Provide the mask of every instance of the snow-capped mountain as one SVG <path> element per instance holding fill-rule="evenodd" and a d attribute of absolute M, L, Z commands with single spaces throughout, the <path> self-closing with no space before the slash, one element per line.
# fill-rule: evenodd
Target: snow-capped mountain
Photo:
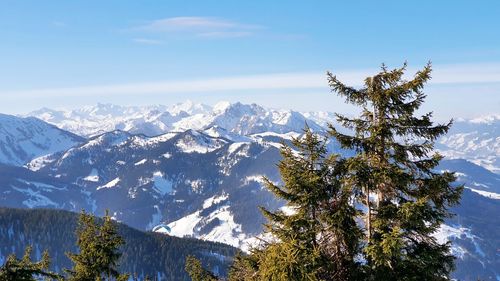
<path fill-rule="evenodd" d="M 74 110 L 56 110 L 44 108 L 31 112 L 28 116 L 36 117 L 60 128 L 82 136 L 92 136 L 118 129 L 140 133 L 145 133 L 158 134 L 165 130 L 169 130 L 169 128 L 163 128 L 164 125 L 157 120 L 170 117 L 161 115 L 166 112 L 167 107 L 163 106 L 147 106 L 143 107 L 131 106 L 121 106 L 109 104 L 97 104 L 97 105 L 84 107 Z M 142 131 L 134 131 L 137 127 L 142 127 Z"/>
<path fill-rule="evenodd" d="M 258 209 L 258 205 L 273 209 L 279 208 L 283 205 L 263 187 L 262 176 L 266 176 L 275 181 L 280 181 L 275 164 L 281 159 L 278 151 L 279 143 L 290 138 L 289 134 L 279 135 L 274 133 L 248 135 L 239 137 L 218 127 L 213 127 L 205 131 L 191 130 L 151 137 L 120 131 L 114 131 L 97 136 L 71 149 L 32 161 L 27 167 L 33 170 L 32 174 L 44 175 L 45 179 L 34 179 L 22 180 L 29 185 L 22 188 L 26 197 L 15 202 L 21 207 L 55 207 L 74 209 L 73 205 L 57 206 L 50 203 L 55 201 L 54 196 L 67 196 L 56 188 L 42 194 L 48 200 L 39 200 L 34 188 L 50 179 L 58 180 L 50 185 L 57 187 L 64 183 L 81 188 L 81 205 L 92 209 L 99 214 L 108 208 L 116 219 L 137 228 L 146 230 L 159 229 L 169 235 L 195 237 L 211 241 L 222 242 L 245 249 L 254 236 L 261 233 L 264 220 Z M 500 176 L 470 162 L 458 160 L 443 160 L 440 169 L 458 171 L 459 183 L 467 186 L 462 205 L 451 210 L 458 216 L 448 221 L 436 235 L 441 241 L 450 240 L 454 241 L 453 252 L 459 257 L 458 264 L 461 274 L 475 274 L 479 276 L 494 276 L 498 261 L 495 250 L 500 244 L 490 233 L 497 231 L 496 217 L 487 213 L 496 214 L 500 205 L 500 193 L 496 193 L 499 187 Z M 18 192 L 18 175 L 5 184 Z M 7 191 L 2 202 L 10 202 L 11 193 Z M 27 202 L 50 202 L 31 206 Z M 480 220 L 470 216 L 480 216 Z"/>
<path fill-rule="evenodd" d="M 115 130 L 120 130 L 132 133 L 153 136 L 173 131 L 179 132 L 191 129 L 196 130 L 205 130 L 215 126 L 237 135 L 244 135 L 269 132 L 281 134 L 293 132 L 300 133 L 306 124 L 317 132 L 325 129 L 328 123 L 336 123 L 335 113 L 329 112 L 297 112 L 289 110 L 279 110 L 266 108 L 255 104 L 220 102 L 213 107 L 188 101 L 170 106 L 157 105 L 153 106 L 120 106 L 108 104 L 99 104 L 72 110 L 55 110 L 44 108 L 27 114 L 36 117 L 60 128 L 82 136 L 93 136 Z M 456 121 L 448 134 L 437 141 L 436 148 L 444 155 L 449 158 L 469 160 L 494 172 L 500 172 L 500 119 L 500 115 L 492 115 L 469 120 L 460 119 Z"/>
<path fill-rule="evenodd" d="M 456 268 L 453 275 L 457 280 L 497 280 L 500 275 L 500 260 L 498 252 L 500 248 L 500 242 L 498 233 L 500 233 L 500 224 L 498 224 L 498 215 L 500 211 L 500 198 L 495 199 L 485 194 L 477 193 L 470 189 L 466 188 L 462 195 L 461 204 L 451 210 L 456 216 L 446 221 L 439 232 L 436 235 L 439 242 L 452 241 L 452 253 L 457 257 L 456 264 Z"/>
<path fill-rule="evenodd" d="M 26 166 L 34 171 L 80 186 L 84 192 L 89 193 L 96 207 L 97 213 L 109 208 L 116 219 L 141 229 L 150 229 L 161 223 L 169 224 L 190 216 L 194 218 L 189 225 L 178 223 L 170 228 L 180 236 L 190 235 L 239 246 L 251 235 L 260 233 L 263 219 L 258 211 L 248 215 L 248 209 L 257 210 L 258 205 L 277 206 L 278 202 L 261 185 L 263 174 L 276 181 L 279 179 L 275 166 L 280 157 L 278 148 L 280 144 L 260 135 L 253 135 L 236 140 L 212 136 L 216 128 L 212 127 L 207 132 L 190 130 L 151 137 L 136 135 L 121 131 L 114 131 L 91 138 L 86 142 L 71 149 L 32 161 Z"/>
<path fill-rule="evenodd" d="M 0 163 L 9 164 L 19 166 L 24 164 L 34 158 L 60 151 L 65 150 L 83 141 L 84 139 L 76 135 L 60 129 L 54 126 L 32 117 L 24 118 L 8 115 L 0 114 Z"/>
<path fill-rule="evenodd" d="M 256 235 L 261 233 L 264 220 L 257 207 L 264 206 L 273 209 L 283 206 L 263 186 L 262 175 L 278 183 L 280 179 L 275 165 L 280 159 L 279 149 L 282 142 L 289 143 L 291 138 L 300 136 L 306 123 L 315 131 L 324 132 L 326 124 L 336 121 L 333 113 L 323 112 L 300 113 L 288 110 L 268 109 L 255 104 L 228 103 L 222 102 L 212 107 L 189 102 L 172 106 L 126 107 L 101 104 L 72 111 L 58 111 L 43 109 L 31 114 L 58 126 L 91 138 L 49 155 L 41 154 L 26 164 L 27 168 L 18 168 L 16 172 L 19 176 L 4 176 L 2 202 L 12 202 L 20 207 L 43 207 L 72 209 L 83 207 L 100 213 L 109 208 L 116 219 L 140 229 L 150 230 L 154 229 L 176 236 L 188 236 L 226 243 L 242 248 Z M 448 135 L 438 140 L 437 149 L 447 157 L 438 169 L 457 171 L 458 182 L 466 187 L 461 205 L 453 209 L 457 216 L 449 220 L 436 235 L 440 241 L 450 240 L 454 241 L 453 252 L 459 258 L 456 276 L 464 280 L 495 278 L 500 274 L 497 269 L 499 265 L 498 252 L 500 242 L 492 233 L 499 233 L 497 215 L 500 207 L 499 142 L 499 117 L 494 116 L 482 119 L 457 121 Z M 329 151 L 346 153 L 332 140 L 328 145 Z M 63 192 L 63 186 L 81 189 L 72 195 Z M 65 196 L 71 202 L 81 200 L 77 203 L 64 204 Z M 35 175 L 41 176 L 36 180 L 31 179 Z M 54 186 L 46 189 L 43 184 Z M 25 171 L 29 176 L 21 176 Z"/>
<path fill-rule="evenodd" d="M 500 115 L 490 115 L 485 117 L 468 120 L 459 120 L 454 123 L 449 133 L 438 141 L 437 147 L 443 155 L 449 158 L 466 159 L 497 173 L 500 173 Z"/>
<path fill-rule="evenodd" d="M 322 130 L 320 126 L 300 113 L 296 111 L 267 109 L 255 104 L 248 105 L 239 103 L 220 102 L 213 107 L 188 101 L 184 103 L 174 105 L 170 107 L 162 106 L 126 107 L 107 104 L 100 104 L 75 110 L 53 110 L 45 108 L 27 114 L 36 117 L 61 128 L 82 136 L 92 136 L 115 130 L 120 130 L 152 136 L 166 133 L 172 131 L 184 131 L 189 129 L 202 130 L 215 126 L 222 127 L 233 133 L 243 135 L 267 132 L 283 133 L 292 132 L 301 132 L 307 122 L 310 127 L 315 130 Z"/>
<path fill-rule="evenodd" d="M 91 211 L 95 211 L 95 205 L 89 193 L 82 190 L 80 186 L 63 181 L 56 177 L 47 176 L 47 175 L 33 172 L 23 167 L 18 167 L 0 164 L 0 206 L 19 208 L 47 208 L 64 209 L 76 211 L 83 209 Z"/>

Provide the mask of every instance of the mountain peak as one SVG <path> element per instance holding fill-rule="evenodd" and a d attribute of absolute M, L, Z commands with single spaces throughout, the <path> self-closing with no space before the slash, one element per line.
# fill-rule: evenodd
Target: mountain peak
<path fill-rule="evenodd" d="M 469 120 L 470 123 L 483 124 L 492 124 L 500 121 L 500 114 L 488 114 L 490 115 L 486 115 Z"/>
<path fill-rule="evenodd" d="M 210 111 L 211 110 L 210 106 L 200 103 L 196 103 L 190 100 L 187 100 L 187 101 L 180 103 L 175 104 L 168 109 L 169 112 L 174 115 L 178 115 L 183 112 L 185 112 L 191 115 L 195 114 L 206 113 Z"/>
<path fill-rule="evenodd" d="M 221 101 L 217 103 L 216 103 L 213 108 L 214 113 L 222 113 L 228 108 L 232 105 L 229 101 Z"/>

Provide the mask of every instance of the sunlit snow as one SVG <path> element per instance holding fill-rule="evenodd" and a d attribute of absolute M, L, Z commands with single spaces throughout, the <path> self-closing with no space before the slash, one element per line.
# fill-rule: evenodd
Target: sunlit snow
<path fill-rule="evenodd" d="M 120 179 L 121 178 L 117 177 L 106 184 L 102 186 L 100 186 L 96 189 L 99 190 L 105 188 L 112 188 L 116 186 L 120 181 Z"/>

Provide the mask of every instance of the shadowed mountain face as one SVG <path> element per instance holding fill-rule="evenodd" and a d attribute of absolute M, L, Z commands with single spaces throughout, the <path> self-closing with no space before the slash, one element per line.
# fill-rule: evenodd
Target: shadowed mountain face
<path fill-rule="evenodd" d="M 161 222 L 171 223 L 192 214 L 194 221 L 189 221 L 190 226 L 182 226 L 184 233 L 174 226 L 173 230 L 180 236 L 187 235 L 199 236 L 203 233 L 205 238 L 240 246 L 245 237 L 260 233 L 263 218 L 257 210 L 260 205 L 276 208 L 280 205 L 261 185 L 264 174 L 274 181 L 280 180 L 275 165 L 280 159 L 278 148 L 279 144 L 266 141 L 265 137 L 255 136 L 239 141 L 234 141 L 224 137 L 213 137 L 204 132 L 189 130 L 181 133 L 163 135 L 156 137 L 148 137 L 115 131 L 93 138 L 81 145 L 64 152 L 45 157 L 43 163 L 35 160 L 27 166 L 41 174 L 78 185 L 84 194 L 89 194 L 90 206 L 96 206 L 94 211 L 101 213 L 108 207 L 118 220 L 141 229 L 151 229 Z M 248 217 L 248 210 L 254 213 Z"/>
<path fill-rule="evenodd" d="M 73 210 L 79 210 L 84 209 L 92 211 L 95 209 L 89 193 L 87 193 L 79 186 L 60 179 L 49 176 L 42 173 L 37 173 L 22 167 L 11 166 L 0 164 L 0 206 L 13 207 L 36 208 L 40 207 Z"/>
<path fill-rule="evenodd" d="M 281 181 L 276 166 L 280 159 L 279 149 L 282 142 L 288 143 L 292 137 L 299 137 L 305 124 L 322 134 L 324 123 L 332 121 L 333 115 L 325 113 L 299 113 L 288 111 L 271 110 L 255 105 L 221 103 L 212 108 L 189 103 L 169 107 L 123 107 L 100 105 L 70 112 L 58 112 L 45 109 L 35 113 L 47 121 L 64 126 L 71 124 L 82 124 L 86 136 L 102 130 L 121 129 L 94 136 L 71 146 L 31 160 L 23 167 L 1 166 L 0 205 L 28 208 L 43 207 L 78 211 L 83 208 L 101 215 L 108 208 L 116 219 L 139 229 L 149 230 L 158 225 L 166 226 L 157 228 L 174 236 L 186 236 L 227 243 L 246 250 L 253 237 L 261 233 L 264 219 L 258 210 L 258 205 L 274 209 L 283 206 L 263 186 L 262 175 L 274 181 Z M 457 216 L 447 222 L 436 236 L 443 241 L 450 240 L 454 241 L 453 252 L 458 258 L 456 276 L 463 280 L 474 280 L 478 277 L 488 280 L 498 274 L 498 254 L 490 249 L 500 249 L 499 241 L 489 234 L 498 232 L 497 208 L 500 204 L 500 177 L 492 166 L 498 158 L 497 143 L 490 140 L 497 138 L 498 131 L 488 129 L 498 123 L 498 118 L 485 121 L 463 121 L 447 136 L 439 140 L 439 151 L 450 157 L 442 162 L 439 169 L 457 171 L 458 182 L 467 186 L 462 205 L 453 209 Z M 341 151 L 335 141 L 329 141 L 328 146 L 330 152 L 353 153 L 348 151 Z M 468 150 L 458 141 L 462 135 L 475 137 L 465 140 Z M 153 126 L 156 136 L 150 137 L 136 132 L 148 133 Z M 70 127 L 74 132 L 83 128 Z M 476 153 L 478 148 L 486 154 Z M 178 132 L 164 133 L 172 129 Z"/>
<path fill-rule="evenodd" d="M 74 134 L 60 129 L 54 126 L 32 117 L 25 118 L 21 118 L 9 115 L 0 114 L 0 163 L 2 163 L 19 166 L 37 157 L 67 149 L 83 141 L 85 139 Z"/>
<path fill-rule="evenodd" d="M 500 226 L 498 216 L 500 213 L 500 196 L 496 199 L 492 199 L 465 188 L 460 205 L 451 209 L 456 216 L 448 220 L 441 234 L 446 233 L 448 240 L 452 241 L 452 250 L 457 258 L 456 269 L 453 275 L 460 280 L 497 280 L 499 275 L 500 261 Z"/>

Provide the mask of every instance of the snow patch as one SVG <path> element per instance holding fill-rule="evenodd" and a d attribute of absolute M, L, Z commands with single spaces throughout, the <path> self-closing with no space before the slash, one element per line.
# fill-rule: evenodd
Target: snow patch
<path fill-rule="evenodd" d="M 147 159 L 143 159 L 139 161 L 135 163 L 134 162 L 134 166 L 142 165 L 143 164 L 147 162 Z"/>
<path fill-rule="evenodd" d="M 191 190 L 196 193 L 201 193 L 202 189 L 203 191 L 204 180 L 200 179 L 193 180 L 187 179 L 183 182 L 187 185 L 189 185 L 191 186 Z"/>
<path fill-rule="evenodd" d="M 53 159 L 52 160 L 51 155 L 46 155 L 34 159 L 28 163 L 25 167 L 33 171 L 37 171 L 49 164 L 55 161 L 55 159 Z"/>
<path fill-rule="evenodd" d="M 471 229 L 460 226 L 450 226 L 443 223 L 438 230 L 438 231 L 433 234 L 439 243 L 443 244 L 450 240 L 459 239 L 465 237 L 471 241 L 475 248 L 475 253 L 485 258 L 485 254 L 480 247 L 478 242 L 475 240 L 481 239 L 471 233 Z M 455 257 L 464 258 L 464 255 L 469 252 L 462 247 L 452 243 L 451 252 Z"/>
<path fill-rule="evenodd" d="M 191 237 L 194 233 L 194 229 L 201 219 L 200 215 L 200 211 L 197 211 L 178 220 L 170 223 L 168 226 L 171 230 L 170 234 L 174 236 L 180 237 L 184 237 L 186 236 Z"/>
<path fill-rule="evenodd" d="M 99 177 L 98 172 L 95 168 L 93 168 L 89 175 L 87 177 L 83 178 L 83 180 L 93 182 L 97 182 L 99 181 Z"/>
<path fill-rule="evenodd" d="M 105 188 L 111 188 L 115 187 L 118 183 L 119 181 L 120 183 L 120 179 L 121 178 L 117 177 L 106 184 L 102 186 L 100 186 L 96 189 L 99 190 Z"/>
<path fill-rule="evenodd" d="M 249 184 L 251 182 L 256 182 L 260 184 L 264 184 L 265 183 L 264 179 L 264 175 L 253 175 L 245 177 L 244 182 L 244 184 Z"/>
<path fill-rule="evenodd" d="M 500 194 L 491 192 L 484 191 L 475 189 L 469 187 L 465 187 L 468 188 L 470 190 L 483 196 L 486 197 L 493 199 L 500 200 Z"/>
<path fill-rule="evenodd" d="M 182 152 L 187 153 L 208 153 L 214 151 L 222 146 L 216 142 L 206 138 L 199 136 L 196 134 L 192 136 L 189 135 L 182 139 L 177 142 L 176 145 Z"/>
<path fill-rule="evenodd" d="M 34 190 L 30 188 L 21 188 L 14 186 L 12 186 L 13 189 L 29 196 L 29 198 L 23 201 L 22 204 L 28 208 L 45 207 L 54 206 L 52 207 L 58 208 L 58 205 L 47 197 L 41 194 L 39 190 Z"/>
<path fill-rule="evenodd" d="M 209 198 L 204 201 L 203 205 L 203 209 L 206 209 L 210 207 L 214 204 L 217 204 L 223 201 L 228 199 L 228 194 L 225 193 L 219 196 L 214 196 Z"/>
<path fill-rule="evenodd" d="M 229 206 L 225 205 L 218 208 L 207 216 L 203 217 L 200 216 L 201 211 L 197 211 L 176 221 L 169 223 L 168 226 L 171 230 L 170 235 L 181 237 L 191 237 L 195 236 L 200 239 L 205 240 L 224 243 L 231 245 L 235 247 L 240 247 L 247 237 L 243 232 L 240 224 L 235 223 L 234 218 L 229 209 Z M 218 220 L 219 224 L 213 228 L 208 233 L 197 235 L 200 228 L 214 220 Z"/>
<path fill-rule="evenodd" d="M 154 190 L 158 193 L 163 196 L 167 194 L 172 194 L 173 192 L 173 185 L 172 181 L 165 179 L 163 173 L 159 171 L 157 171 L 153 173 Z"/>

